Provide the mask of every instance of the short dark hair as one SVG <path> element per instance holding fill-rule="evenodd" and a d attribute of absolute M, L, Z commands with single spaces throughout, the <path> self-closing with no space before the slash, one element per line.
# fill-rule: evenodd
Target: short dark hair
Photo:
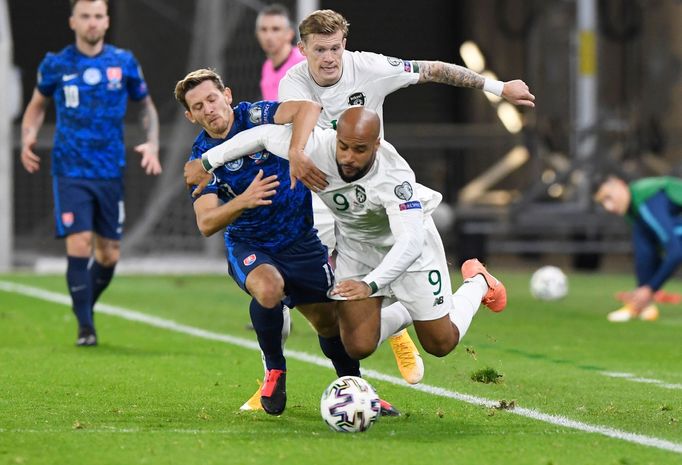
<path fill-rule="evenodd" d="M 93 2 L 98 0 L 70 0 L 71 13 L 73 10 L 76 4 L 80 1 L 89 1 Z M 108 6 L 108 0 L 100 0 L 102 1 Z"/>
<path fill-rule="evenodd" d="M 261 9 L 257 15 L 256 24 L 257 25 L 260 18 L 264 16 L 283 16 L 287 21 L 288 27 L 292 28 L 290 12 L 289 12 L 288 8 L 283 5 L 278 3 L 274 3 L 266 6 Z"/>
<path fill-rule="evenodd" d="M 259 16 L 262 15 L 271 15 L 284 16 L 288 19 L 292 18 L 291 17 L 288 8 L 283 5 L 278 3 L 274 3 L 266 6 L 262 8 L 259 12 Z"/>
<path fill-rule="evenodd" d="M 196 87 L 205 81 L 209 80 L 213 82 L 218 90 L 222 92 L 226 89 L 219 74 L 212 69 L 208 69 L 204 68 L 193 71 L 189 73 L 181 80 L 177 82 L 174 93 L 175 99 L 185 107 L 189 111 L 185 96 L 187 92 Z"/>

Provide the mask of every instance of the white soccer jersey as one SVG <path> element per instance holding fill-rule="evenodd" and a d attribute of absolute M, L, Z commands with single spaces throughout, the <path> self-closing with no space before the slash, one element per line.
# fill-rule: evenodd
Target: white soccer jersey
<path fill-rule="evenodd" d="M 437 251 L 421 243 L 415 244 L 415 248 L 401 252 L 388 263 L 384 260 L 396 243 L 394 227 L 403 225 L 402 232 L 411 233 L 403 227 L 419 227 L 432 222 L 430 215 L 442 199 L 441 194 L 416 183 L 414 173 L 406 162 L 388 142 L 382 140 L 372 167 L 361 179 L 348 183 L 341 178 L 336 162 L 336 131 L 315 129 L 305 148 L 319 169 L 326 173 L 329 186 L 318 195 L 334 215 L 336 226 L 337 251 L 352 261 L 362 264 L 368 270 L 380 270 L 376 273 L 372 272 L 372 279 L 380 288 L 388 284 L 404 271 L 419 271 L 438 260 Z M 291 138 L 291 128 L 287 126 L 263 125 L 241 133 L 204 154 L 212 166 L 217 166 L 264 148 L 275 155 L 287 157 Z M 405 264 L 405 259 L 399 255 L 417 257 L 414 261 Z"/>
<path fill-rule="evenodd" d="M 401 88 L 417 83 L 419 76 L 418 67 L 414 61 L 404 60 L 369 52 L 351 52 L 346 50 L 343 54 L 343 70 L 340 80 L 333 85 L 325 87 L 318 86 L 309 74 L 307 61 L 300 62 L 289 70 L 284 78 L 280 81 L 279 92 L 280 101 L 305 99 L 320 103 L 323 108 L 317 125 L 324 129 L 331 128 L 342 112 L 351 106 L 362 105 L 377 112 L 382 122 L 381 133 L 383 137 L 383 103 L 387 95 Z"/>
<path fill-rule="evenodd" d="M 419 76 L 418 66 L 412 61 L 395 58 L 369 52 L 351 52 L 346 50 L 343 54 L 343 69 L 341 79 L 332 86 L 323 87 L 316 84 L 309 73 L 307 61 L 300 62 L 289 70 L 279 85 L 279 101 L 296 100 L 310 100 L 320 103 L 323 108 L 317 123 L 319 127 L 326 129 L 334 127 L 335 122 L 343 111 L 352 106 L 362 105 L 377 112 L 381 121 L 381 134 L 383 138 L 383 105 L 385 97 L 396 90 L 418 82 Z M 319 237 L 331 252 L 335 247 L 334 223 L 328 210 L 313 194 L 313 210 L 315 222 Z"/>
<path fill-rule="evenodd" d="M 336 136 L 335 131 L 330 130 L 320 131 L 316 129 L 306 149 L 315 163 L 327 175 L 328 187 L 318 194 L 321 199 L 334 215 L 336 226 L 337 249 L 346 251 L 355 260 L 373 268 L 377 267 L 395 242 L 394 236 L 389 223 L 389 215 L 399 215 L 403 212 L 413 209 L 421 209 L 425 215 L 430 215 L 442 199 L 441 194 L 417 183 L 414 173 L 407 163 L 390 144 L 382 140 L 373 165 L 369 172 L 359 180 L 347 183 L 339 175 L 336 163 Z M 420 265 L 418 259 L 411 268 L 418 269 Z M 356 247 L 361 244 L 365 247 Z"/>

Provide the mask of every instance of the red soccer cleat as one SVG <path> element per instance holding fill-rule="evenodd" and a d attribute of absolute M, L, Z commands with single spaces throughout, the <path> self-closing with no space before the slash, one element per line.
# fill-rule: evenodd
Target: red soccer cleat
<path fill-rule="evenodd" d="M 267 370 L 264 383 L 260 391 L 261 396 L 260 399 L 263 409 L 270 415 L 280 415 L 285 409 L 287 397 L 286 396 L 286 371 L 282 370 L 273 369 Z"/>
<path fill-rule="evenodd" d="M 380 405 L 381 411 L 380 409 L 381 416 L 399 416 L 401 415 L 399 411 L 388 402 L 382 399 L 380 399 Z"/>

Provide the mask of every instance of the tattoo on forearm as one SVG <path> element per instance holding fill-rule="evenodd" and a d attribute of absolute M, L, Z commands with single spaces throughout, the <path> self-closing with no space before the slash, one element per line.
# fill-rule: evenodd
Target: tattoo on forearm
<path fill-rule="evenodd" d="M 143 126 L 146 131 L 147 141 L 154 142 L 158 144 L 159 138 L 159 124 L 158 115 L 154 106 L 152 102 L 145 102 L 142 109 L 141 114 L 141 120 Z"/>
<path fill-rule="evenodd" d="M 419 82 L 436 82 L 458 87 L 467 87 L 481 89 L 483 88 L 485 78 L 477 73 L 467 68 L 458 65 L 436 61 L 419 61 L 420 77 Z"/>

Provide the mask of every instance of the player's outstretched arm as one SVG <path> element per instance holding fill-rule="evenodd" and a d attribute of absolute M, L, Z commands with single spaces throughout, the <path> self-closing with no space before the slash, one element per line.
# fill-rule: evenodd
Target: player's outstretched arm
<path fill-rule="evenodd" d="M 141 120 L 147 136 L 146 142 L 138 145 L 133 149 L 142 155 L 141 165 L 147 175 L 157 175 L 161 173 L 162 169 L 159 158 L 159 121 L 157 111 L 151 97 L 147 96 L 142 102 Z"/>
<path fill-rule="evenodd" d="M 217 168 L 228 162 L 259 151 L 265 149 L 276 155 L 286 159 L 288 155 L 292 129 L 288 126 L 274 125 L 267 125 L 259 126 L 239 133 L 228 140 L 204 153 L 201 159 L 192 160 L 184 165 L 184 176 L 187 187 L 197 186 L 192 195 L 196 197 L 211 180 L 211 173 Z"/>
<path fill-rule="evenodd" d="M 22 146 L 20 158 L 23 166 L 30 173 L 37 172 L 40 168 L 40 157 L 33 152 L 37 139 L 38 133 L 43 123 L 49 99 L 35 89 L 32 96 L 31 100 L 27 106 L 22 119 Z"/>
<path fill-rule="evenodd" d="M 323 190 L 327 185 L 326 176 L 310 159 L 304 151 L 305 146 L 312 132 L 316 125 L 322 108 L 320 104 L 307 100 L 288 100 L 280 105 L 275 116 L 275 123 L 280 124 L 293 123 L 293 128 L 288 155 L 290 166 L 291 189 L 295 188 L 297 180 L 301 180 L 305 186 L 314 191 Z"/>
<path fill-rule="evenodd" d="M 279 182 L 276 175 L 264 177 L 263 170 L 259 170 L 256 176 L 244 192 L 231 200 L 221 205 L 216 194 L 212 194 L 203 196 L 194 202 L 194 206 L 197 225 L 202 234 L 207 237 L 223 229 L 240 217 L 245 210 L 272 204 L 271 197 L 275 195 Z"/>
<path fill-rule="evenodd" d="M 501 97 L 515 105 L 534 107 L 535 96 L 529 92 L 529 87 L 521 80 L 515 80 L 504 82 L 489 79 L 465 67 L 453 64 L 437 61 L 418 61 L 420 77 L 418 83 L 434 82 L 441 83 L 457 87 L 467 87 L 485 90 Z"/>

